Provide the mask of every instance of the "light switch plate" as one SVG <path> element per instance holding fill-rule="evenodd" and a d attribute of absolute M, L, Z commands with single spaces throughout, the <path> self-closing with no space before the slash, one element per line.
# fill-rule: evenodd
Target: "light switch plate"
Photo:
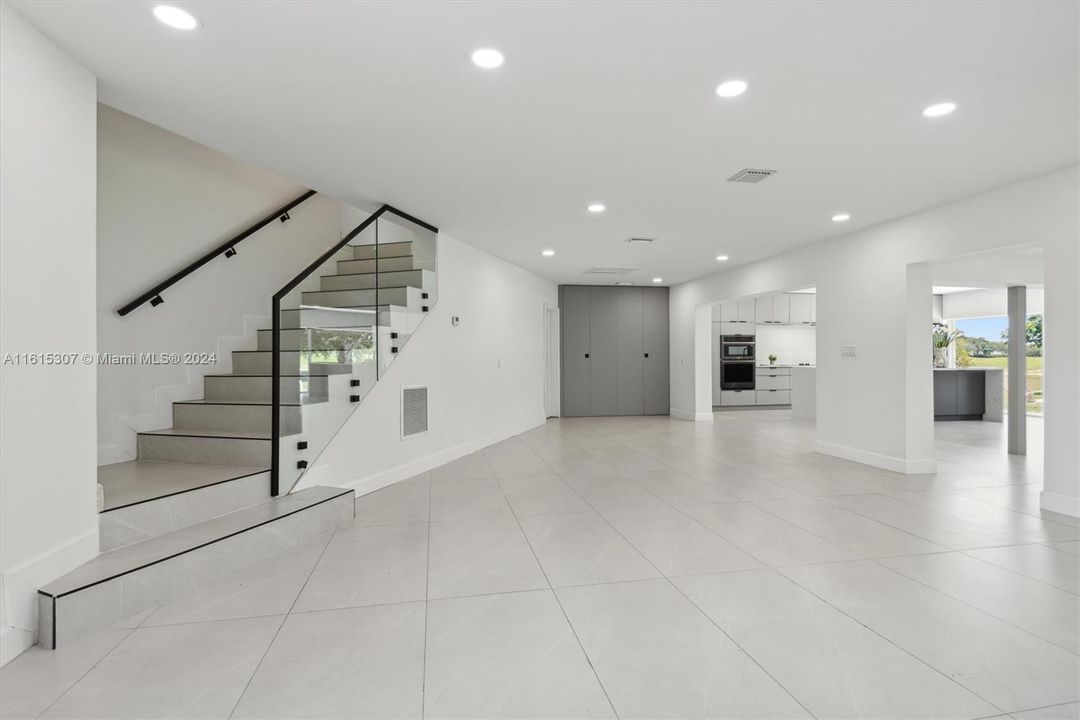
<path fill-rule="evenodd" d="M 840 351 L 841 357 L 856 357 L 856 345 L 841 345 Z"/>

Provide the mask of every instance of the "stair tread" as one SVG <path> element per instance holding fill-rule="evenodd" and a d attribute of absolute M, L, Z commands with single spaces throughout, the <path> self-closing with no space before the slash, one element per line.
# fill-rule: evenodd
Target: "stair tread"
<path fill-rule="evenodd" d="M 38 592 L 53 597 L 59 597 L 146 567 L 238 534 L 352 492 L 348 489 L 315 486 L 228 513 L 204 522 L 160 535 L 106 552 L 41 588 Z"/>
<path fill-rule="evenodd" d="M 224 373 L 220 374 L 208 374 L 203 377 L 230 377 L 243 378 L 266 377 L 272 377 L 271 373 Z M 279 376 L 283 378 L 302 378 L 325 377 L 330 377 L 326 374 L 321 374 L 309 373 L 304 375 L 294 374 L 283 374 Z"/>
<path fill-rule="evenodd" d="M 212 430 L 173 428 L 165 428 L 148 431 L 142 431 L 137 434 L 142 435 L 180 436 L 193 437 L 204 437 L 236 439 L 270 440 L 272 435 L 268 432 L 251 432 L 227 430 Z"/>
<path fill-rule="evenodd" d="M 104 512 L 174 495 L 265 472 L 267 468 L 247 466 L 215 465 L 145 460 L 136 460 L 98 467 L 98 481 L 104 488 Z"/>

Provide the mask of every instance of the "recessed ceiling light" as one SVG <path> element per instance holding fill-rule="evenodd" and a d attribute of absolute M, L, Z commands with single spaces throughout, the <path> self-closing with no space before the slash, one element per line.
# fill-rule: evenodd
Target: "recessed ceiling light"
<path fill-rule="evenodd" d="M 504 62 L 504 55 L 498 50 L 491 48 L 482 48 L 474 51 L 471 57 L 474 64 L 485 69 L 493 69 L 502 66 Z"/>
<path fill-rule="evenodd" d="M 833 222 L 840 223 L 850 220 L 851 216 L 847 213 L 838 213 L 831 217 Z"/>
<path fill-rule="evenodd" d="M 199 22 L 195 16 L 184 10 L 173 6 L 165 5 L 158 5 L 153 8 L 153 14 L 159 21 L 175 29 L 184 30 L 191 30 L 195 29 L 199 26 Z"/>
<path fill-rule="evenodd" d="M 736 97 L 742 94 L 748 89 L 748 85 L 745 81 L 736 79 L 723 82 L 716 89 L 716 94 L 721 97 L 726 98 L 731 98 Z"/>
<path fill-rule="evenodd" d="M 953 102 L 943 102 L 929 106 L 922 111 L 923 116 L 931 118 L 941 117 L 953 113 L 957 108 L 957 104 Z"/>
<path fill-rule="evenodd" d="M 663 282 L 663 279 L 660 277 L 654 277 L 652 280 L 653 283 L 659 283 Z"/>
<path fill-rule="evenodd" d="M 716 255 L 716 260 L 722 262 L 726 261 L 730 258 L 726 255 L 718 255 L 717 257 Z"/>
<path fill-rule="evenodd" d="M 542 251 L 542 255 L 548 257 L 552 256 L 556 253 L 555 252 L 554 250 L 547 249 Z"/>
<path fill-rule="evenodd" d="M 593 203 L 587 206 L 587 210 L 591 213 L 596 214 L 604 212 L 606 210 L 606 206 L 601 203 Z"/>

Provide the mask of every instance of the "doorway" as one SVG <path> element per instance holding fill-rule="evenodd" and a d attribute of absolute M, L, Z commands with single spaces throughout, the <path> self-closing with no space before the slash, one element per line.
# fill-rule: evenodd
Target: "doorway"
<path fill-rule="evenodd" d="M 559 367 L 560 349 L 559 308 L 551 306 L 545 303 L 543 307 L 543 316 L 542 320 L 543 336 L 542 340 L 544 369 L 544 402 L 545 414 L 547 418 L 560 417 L 560 386 Z"/>

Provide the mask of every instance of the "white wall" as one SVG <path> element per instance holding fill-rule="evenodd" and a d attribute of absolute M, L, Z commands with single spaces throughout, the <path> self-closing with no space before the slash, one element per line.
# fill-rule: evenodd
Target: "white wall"
<path fill-rule="evenodd" d="M 543 305 L 557 306 L 557 286 L 518 267 L 441 233 L 438 248 L 438 302 L 384 375 L 305 476 L 305 483 L 355 487 L 360 494 L 412 476 L 544 422 Z M 400 440 L 400 388 L 405 385 L 429 385 L 429 433 L 405 440 Z M 459 326 L 451 326 L 451 315 L 461 318 Z"/>
<path fill-rule="evenodd" d="M 95 126 L 96 78 L 31 27 L 6 4 L 0 3 L 0 312 L 0 354 L 46 352 L 95 353 Z M 86 561 L 97 552 L 95 457 L 95 370 L 79 360 L 74 364 L 47 366 L 0 365 L 0 479 L 0 662 L 5 662 L 34 642 L 36 587 Z"/>
<path fill-rule="evenodd" d="M 1080 325 L 1078 194 L 1077 168 L 1074 167 L 966 199 L 672 288 L 671 307 L 672 406 L 680 415 L 706 417 L 711 379 L 707 364 L 702 368 L 702 334 L 694 333 L 699 307 L 705 303 L 813 284 L 817 287 L 818 446 L 821 451 L 913 473 L 932 469 L 932 377 L 928 359 L 931 353 L 928 326 L 932 317 L 931 274 L 927 261 L 1023 244 L 1042 245 L 1045 255 L 1046 336 L 1057 338 L 1046 346 L 1046 444 L 1044 506 L 1080 515 L 1080 458 L 1076 438 L 1080 436 Z M 858 357 L 840 357 L 840 346 L 854 343 Z"/>
<path fill-rule="evenodd" d="M 341 236 L 341 222 L 353 218 L 338 202 L 318 194 L 290 212 L 289 223 L 273 223 L 241 242 L 233 259 L 217 258 L 163 293 L 165 304 L 155 307 L 145 304 L 123 318 L 116 314 L 116 309 L 215 246 L 305 191 L 299 185 L 104 105 L 99 106 L 98 339 L 100 351 L 121 354 L 136 352 L 217 353 L 218 365 L 101 366 L 98 371 L 98 425 L 99 463 L 106 464 L 134 458 L 136 431 L 171 426 L 171 401 L 202 397 L 202 375 L 230 371 L 230 349 L 254 349 L 254 329 L 269 326 L 269 296 Z"/>

